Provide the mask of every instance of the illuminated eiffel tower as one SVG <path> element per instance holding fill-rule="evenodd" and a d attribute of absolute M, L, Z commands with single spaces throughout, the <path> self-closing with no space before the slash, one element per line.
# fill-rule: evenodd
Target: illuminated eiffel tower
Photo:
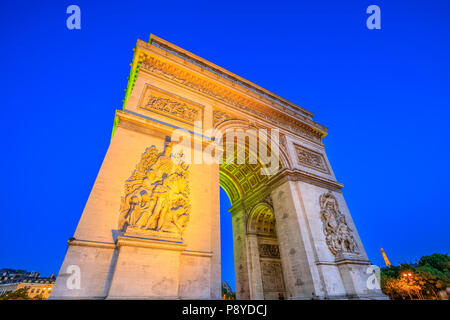
<path fill-rule="evenodd" d="M 382 249 L 384 248 L 380 248 L 381 252 L 385 262 L 386 266 L 389 267 L 391 266 L 391 263 L 390 263 L 384 250 Z"/>

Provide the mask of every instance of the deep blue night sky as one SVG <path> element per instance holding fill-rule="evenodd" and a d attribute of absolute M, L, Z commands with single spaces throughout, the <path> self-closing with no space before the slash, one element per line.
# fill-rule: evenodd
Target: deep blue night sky
<path fill-rule="evenodd" d="M 413 261 L 432 252 L 449 253 L 449 210 L 447 188 L 450 179 L 450 161 L 448 119 L 450 112 L 450 1 L 444 1 L 195 1 L 131 1 L 113 1 L 3 1 L 0 7 L 1 50 L 0 55 L 2 102 L 0 134 L 0 177 L 1 181 L 0 266 L 38 271 L 45 275 L 58 272 L 65 254 L 66 242 L 73 234 L 109 144 L 115 109 L 120 109 L 136 39 L 147 40 L 152 33 L 225 68 L 315 113 L 315 120 L 329 128 L 329 135 L 324 140 L 328 156 L 338 180 L 344 184 L 344 195 L 372 263 L 384 265 L 378 248 L 384 248 L 392 262 Z M 75 3 L 81 7 L 81 30 L 66 29 L 66 7 Z M 366 8 L 374 3 L 381 8 L 381 30 L 368 30 Z M 232 257 L 228 256 L 224 265 L 230 275 L 223 278 L 233 284 Z M 223 241 L 224 250 L 232 251 L 231 241 Z M 230 219 L 223 207 L 222 220 Z"/>

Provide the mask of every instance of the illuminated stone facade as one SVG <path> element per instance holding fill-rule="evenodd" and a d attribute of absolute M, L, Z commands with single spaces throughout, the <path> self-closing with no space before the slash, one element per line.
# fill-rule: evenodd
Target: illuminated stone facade
<path fill-rule="evenodd" d="M 383 298 L 379 290 L 369 290 L 366 286 L 368 259 L 341 192 L 342 184 L 337 182 L 327 158 L 322 140 L 327 132 L 326 128 L 312 120 L 312 113 L 238 76 L 153 35 L 150 42 L 137 41 L 123 109 L 116 112 L 112 139 L 109 148 L 65 257 L 51 299 L 221 299 L 220 253 L 219 184 L 230 196 L 233 233 L 237 299 Z M 259 157 L 257 163 L 247 163 L 248 155 L 255 151 L 247 147 L 243 164 L 187 163 L 184 154 L 179 154 L 176 161 L 169 161 L 174 146 L 171 137 L 175 128 L 185 129 L 193 143 L 192 151 L 205 147 L 212 141 L 195 132 L 200 121 L 204 132 L 213 129 L 279 129 L 279 140 L 272 140 L 279 151 L 279 170 L 270 175 L 261 174 L 265 164 Z M 80 287 L 74 288 L 67 285 L 76 275 L 69 272 L 71 266 L 80 266 Z"/>

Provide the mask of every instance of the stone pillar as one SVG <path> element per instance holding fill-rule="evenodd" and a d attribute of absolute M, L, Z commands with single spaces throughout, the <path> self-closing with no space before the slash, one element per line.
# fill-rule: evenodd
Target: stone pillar
<path fill-rule="evenodd" d="M 369 265 L 370 264 L 368 260 L 363 258 L 359 255 L 347 254 L 341 252 L 336 255 L 336 264 L 338 267 L 346 293 L 346 296 L 350 298 L 362 298 L 379 295 L 382 292 L 379 290 L 369 290 L 367 283 L 367 274 L 366 272 Z"/>
<path fill-rule="evenodd" d="M 308 232 L 306 220 L 302 209 L 298 200 L 299 199 L 295 185 L 295 182 L 286 180 L 273 188 L 271 195 L 273 202 L 277 233 L 284 276 L 287 294 L 287 299 L 310 299 L 314 296 L 318 296 L 322 295 L 322 290 L 315 262 L 314 251 L 312 247 L 312 242 Z"/>
<path fill-rule="evenodd" d="M 188 178 L 177 185 L 167 182 L 172 187 L 190 187 L 181 193 L 188 196 L 177 208 L 190 208 L 182 217 L 188 216 L 189 220 L 174 221 L 180 218 L 179 213 L 166 203 L 165 216 L 159 216 L 163 225 L 147 226 L 152 221 L 141 213 L 154 203 L 163 205 L 168 198 L 151 202 L 150 197 L 153 183 L 158 182 L 171 167 L 169 154 L 162 153 L 172 132 L 172 128 L 134 113 L 117 110 L 116 119 L 117 126 L 109 148 L 73 238 L 70 243 L 51 296 L 54 299 L 136 299 L 152 298 L 171 299 L 220 299 L 220 242 L 218 165 L 192 164 L 182 170 Z M 71 274 L 71 267 L 80 268 L 80 288 L 70 288 L 66 284 Z M 130 180 L 137 170 L 142 174 L 153 165 L 159 177 Z M 150 156 L 149 151 L 160 162 L 142 161 Z M 134 192 L 138 202 L 129 201 L 130 192 Z M 136 182 L 139 189 L 130 188 L 129 181 Z M 135 224 L 142 217 L 145 225 Z M 165 222 L 173 222 L 168 227 L 164 227 Z M 130 210 L 132 203 L 137 209 Z M 132 219 L 131 213 L 136 214 L 136 218 Z M 201 139 L 193 135 L 191 139 Z M 177 199 L 174 194 L 169 199 Z M 183 232 L 177 230 L 183 226 Z"/>
<path fill-rule="evenodd" d="M 122 236 L 117 239 L 117 245 L 119 248 L 119 254 L 107 299 L 146 299 L 150 298 L 161 299 L 178 299 L 180 256 L 181 251 L 185 249 L 185 244 L 166 242 L 162 241 Z"/>
<path fill-rule="evenodd" d="M 301 208 L 305 218 L 303 223 L 311 241 L 311 252 L 315 262 L 312 268 L 318 275 L 323 292 L 318 295 L 332 299 L 386 299 L 379 289 L 372 289 L 367 282 L 369 275 L 367 273 L 370 263 L 342 193 L 332 182 L 325 184 L 313 183 L 304 179 L 300 179 L 297 175 L 292 182 L 296 187 Z"/>
<path fill-rule="evenodd" d="M 247 234 L 248 246 L 248 257 L 251 283 L 250 288 L 250 298 L 253 300 L 264 300 L 264 293 L 262 279 L 260 257 L 258 245 L 258 239 L 257 235 L 253 234 Z"/>
<path fill-rule="evenodd" d="M 212 169 L 210 172 L 211 176 L 211 184 L 212 204 L 211 227 L 210 236 L 211 234 L 211 263 L 210 261 L 211 269 L 211 289 L 211 299 L 222 299 L 221 292 L 221 253 L 220 220 L 220 210 L 219 167 L 218 165 L 211 165 Z"/>
<path fill-rule="evenodd" d="M 247 239 L 245 221 L 245 212 L 241 204 L 239 204 L 229 209 L 232 215 L 233 241 L 234 253 L 235 271 L 236 293 L 236 299 L 241 300 L 250 300 L 249 273 L 249 268 L 247 254 Z"/>
<path fill-rule="evenodd" d="M 109 288 L 109 283 L 113 273 L 117 254 L 117 250 L 114 243 L 109 243 L 97 241 L 91 241 L 69 240 L 66 255 L 57 277 L 49 299 L 103 299 L 107 296 Z"/>

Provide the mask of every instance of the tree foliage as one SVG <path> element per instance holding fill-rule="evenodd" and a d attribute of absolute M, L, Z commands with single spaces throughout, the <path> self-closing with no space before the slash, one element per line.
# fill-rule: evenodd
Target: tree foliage
<path fill-rule="evenodd" d="M 445 289 L 450 286 L 450 256 L 446 254 L 435 254 L 428 256 L 423 256 L 417 264 L 403 263 L 398 266 L 390 266 L 381 270 L 381 285 L 382 291 L 392 299 L 438 299 L 438 292 Z"/>

